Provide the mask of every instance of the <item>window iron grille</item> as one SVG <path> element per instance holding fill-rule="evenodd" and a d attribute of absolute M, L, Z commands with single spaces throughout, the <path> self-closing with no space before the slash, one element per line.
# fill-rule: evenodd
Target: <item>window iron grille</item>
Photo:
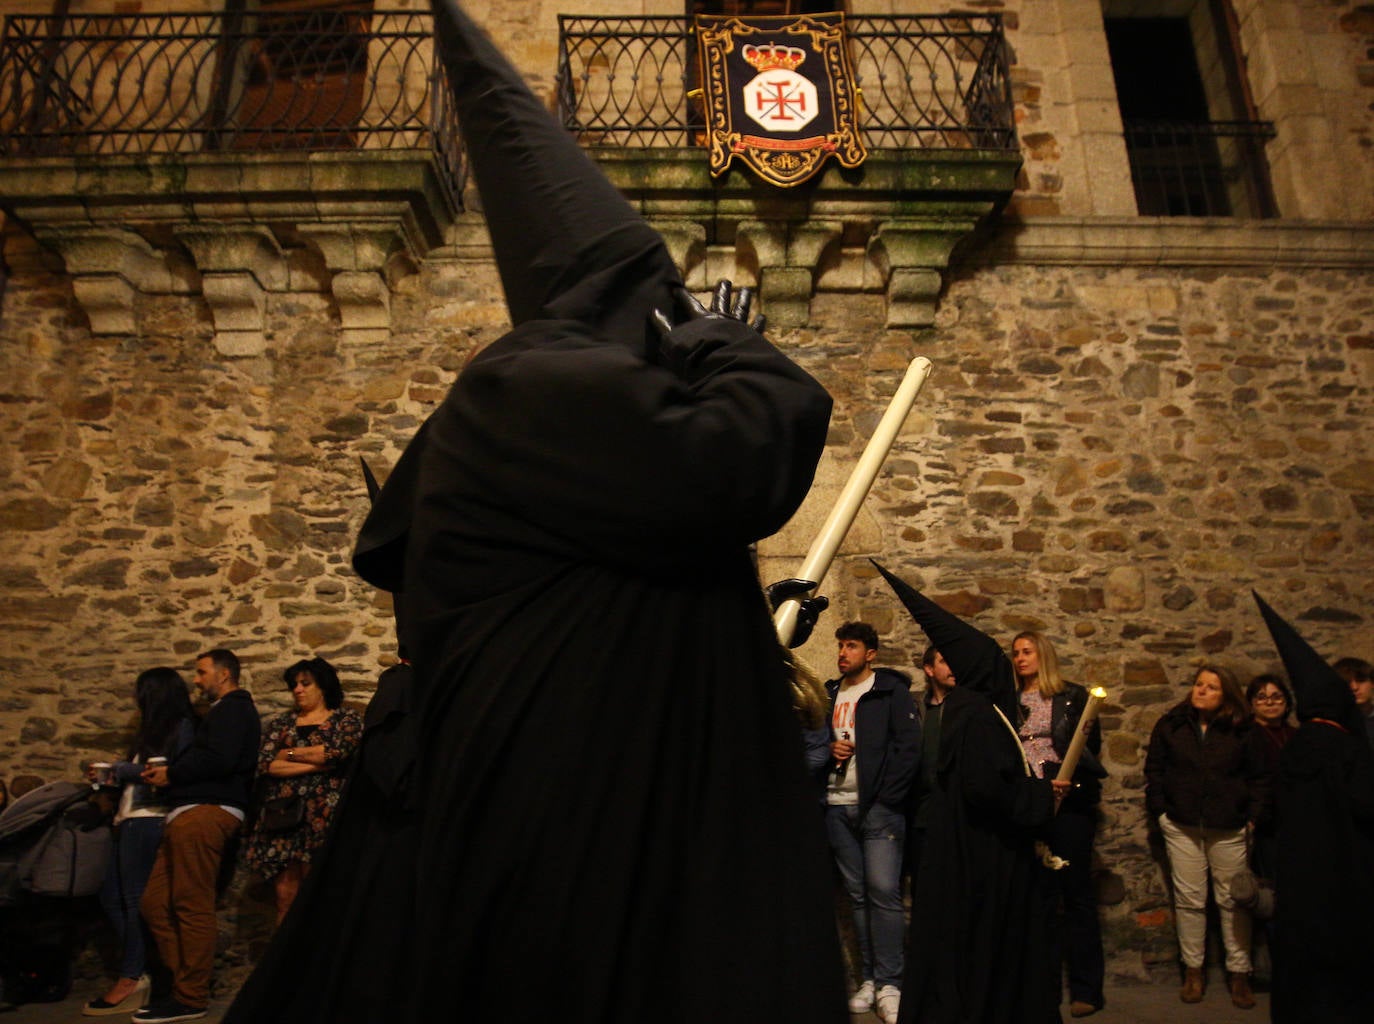
<path fill-rule="evenodd" d="M 1237 216 L 1262 218 L 1276 216 L 1275 201 L 1265 173 L 1264 142 L 1277 134 L 1271 121 L 1235 121 L 1194 123 L 1128 119 L 1123 126 L 1139 214 L 1151 216 Z"/>

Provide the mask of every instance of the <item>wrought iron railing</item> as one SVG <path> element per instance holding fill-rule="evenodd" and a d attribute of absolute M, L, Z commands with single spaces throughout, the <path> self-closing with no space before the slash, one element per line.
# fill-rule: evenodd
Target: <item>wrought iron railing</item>
<path fill-rule="evenodd" d="M 846 19 L 856 83 L 862 91 L 862 127 L 869 147 L 877 149 L 968 149 L 1016 151 L 1017 145 L 1002 23 L 996 15 L 853 17 Z M 678 17 L 607 17 L 560 15 L 559 104 L 563 122 L 589 146 L 644 147 L 679 147 L 697 144 L 705 128 L 702 109 L 692 98 L 699 73 L 691 20 Z"/>
<path fill-rule="evenodd" d="M 363 6 L 355 10 L 123 15 L 69 15 L 63 18 L 9 16 L 0 35 L 0 157 L 182 154 L 227 151 L 431 150 L 438 156 L 449 195 L 457 204 L 464 178 L 459 137 L 442 65 L 434 59 L 430 17 L 407 11 L 373 11 Z"/>
<path fill-rule="evenodd" d="M 1215 216 L 1274 217 L 1277 211 L 1263 150 L 1264 142 L 1276 135 L 1272 122 L 1224 122 L 1190 123 L 1139 120 L 1124 122 L 1125 137 L 1139 213 L 1147 216 Z"/>

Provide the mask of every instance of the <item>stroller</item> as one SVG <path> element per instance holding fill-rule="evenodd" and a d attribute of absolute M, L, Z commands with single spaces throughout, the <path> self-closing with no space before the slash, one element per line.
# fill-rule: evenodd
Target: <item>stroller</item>
<path fill-rule="evenodd" d="M 92 801 L 90 786 L 71 782 L 53 782 L 27 793 L 0 813 L 0 1005 L 60 1001 L 69 994 L 72 984 L 72 964 L 76 930 L 73 909 L 74 900 L 100 891 L 113 841 L 108 812 Z"/>

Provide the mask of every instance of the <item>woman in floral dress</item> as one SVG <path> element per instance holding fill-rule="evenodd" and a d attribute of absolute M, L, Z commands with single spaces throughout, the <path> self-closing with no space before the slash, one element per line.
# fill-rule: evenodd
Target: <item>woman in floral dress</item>
<path fill-rule="evenodd" d="M 283 675 L 295 703 L 294 709 L 275 716 L 265 725 L 258 761 L 259 784 L 257 818 L 246 845 L 245 859 L 250 868 L 273 882 L 278 922 L 284 917 L 295 898 L 313 856 L 323 842 L 347 773 L 347 764 L 360 742 L 363 724 L 360 714 L 343 706 L 343 691 L 334 668 L 319 657 L 295 663 Z"/>

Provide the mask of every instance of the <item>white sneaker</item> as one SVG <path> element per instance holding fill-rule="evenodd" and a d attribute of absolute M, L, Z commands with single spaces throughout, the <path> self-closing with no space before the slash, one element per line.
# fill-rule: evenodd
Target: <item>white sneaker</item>
<path fill-rule="evenodd" d="M 875 989 L 873 980 L 865 980 L 849 1001 L 849 1008 L 852 1013 L 858 1014 L 865 1013 L 873 1009 L 875 1000 Z"/>
<path fill-rule="evenodd" d="M 877 993 L 876 1001 L 878 1018 L 885 1024 L 897 1024 L 901 993 L 895 985 L 885 985 Z"/>

